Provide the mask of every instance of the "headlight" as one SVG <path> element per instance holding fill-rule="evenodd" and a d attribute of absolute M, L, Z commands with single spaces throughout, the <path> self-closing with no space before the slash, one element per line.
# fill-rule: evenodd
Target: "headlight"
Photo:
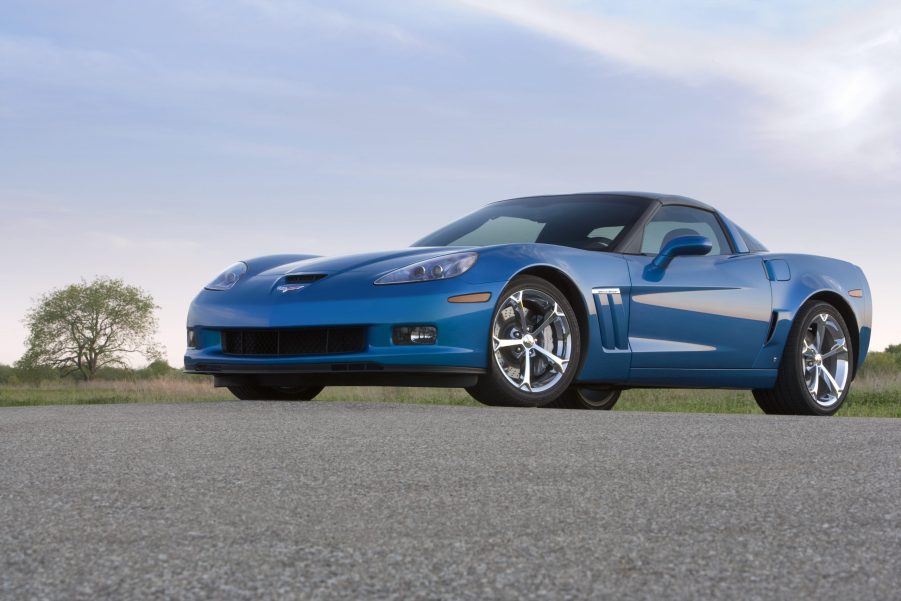
<path fill-rule="evenodd" d="M 381 278 L 375 281 L 375 285 L 395 284 L 432 281 L 453 278 L 466 272 L 473 266 L 478 258 L 478 254 L 474 252 L 466 252 L 445 255 L 416 263 L 389 273 Z"/>
<path fill-rule="evenodd" d="M 211 282 L 204 287 L 208 290 L 217 291 L 222 291 L 231 289 L 237 282 L 247 271 L 247 265 L 241 261 L 230 266 Z"/>

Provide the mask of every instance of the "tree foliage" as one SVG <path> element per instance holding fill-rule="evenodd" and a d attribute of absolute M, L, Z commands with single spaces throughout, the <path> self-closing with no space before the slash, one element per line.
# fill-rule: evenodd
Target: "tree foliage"
<path fill-rule="evenodd" d="M 894 345 L 889 345 L 884 351 L 889 354 L 901 356 L 901 344 L 896 344 Z"/>
<path fill-rule="evenodd" d="M 156 359 L 144 367 L 135 369 L 131 368 L 108 367 L 98 370 L 95 376 L 95 381 L 121 381 L 134 382 L 159 379 L 171 380 L 176 379 L 186 379 L 197 382 L 198 376 L 184 374 L 183 370 L 172 367 L 164 359 Z M 54 384 L 64 380 L 58 370 L 46 366 L 30 368 L 0 364 L 0 387 L 7 385 L 12 386 L 18 385 L 35 386 L 49 383 Z M 82 375 L 75 373 L 70 378 L 80 379 Z"/>
<path fill-rule="evenodd" d="M 62 375 L 76 375 L 91 381 L 101 369 L 112 367 L 127 367 L 129 356 L 138 355 L 152 361 L 160 358 L 160 350 L 154 339 L 157 326 L 155 315 L 156 306 L 151 296 L 140 288 L 128 285 L 118 279 L 98 278 L 91 282 L 85 281 L 52 291 L 41 297 L 26 316 L 25 323 L 29 331 L 26 353 L 16 366 L 23 368 L 49 367 L 59 370 Z"/>

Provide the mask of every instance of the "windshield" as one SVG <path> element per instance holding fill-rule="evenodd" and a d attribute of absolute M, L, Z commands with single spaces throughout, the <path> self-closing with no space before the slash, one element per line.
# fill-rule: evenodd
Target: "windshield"
<path fill-rule="evenodd" d="M 610 250 L 631 228 L 647 208 L 651 201 L 638 197 L 608 196 L 593 196 L 589 198 L 541 197 L 512 200 L 493 204 L 450 224 L 417 242 L 412 246 L 483 246 L 513 243 L 544 243 L 598 251 Z"/>

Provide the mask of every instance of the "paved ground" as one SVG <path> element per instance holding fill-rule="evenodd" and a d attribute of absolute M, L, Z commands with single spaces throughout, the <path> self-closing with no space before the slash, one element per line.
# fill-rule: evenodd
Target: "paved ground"
<path fill-rule="evenodd" d="M 0 409 L 0 599 L 538 599 L 595 598 L 901 599 L 901 420 L 788 418 L 753 416 L 605 413 L 371 404 L 236 403 Z"/>

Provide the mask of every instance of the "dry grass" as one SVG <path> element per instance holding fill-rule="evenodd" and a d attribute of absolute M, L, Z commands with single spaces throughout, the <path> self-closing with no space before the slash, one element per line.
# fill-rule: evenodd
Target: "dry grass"
<path fill-rule="evenodd" d="M 0 386 L 0 406 L 65 405 L 132 403 L 171 403 L 201 401 L 227 400 L 233 398 L 227 390 L 214 388 L 210 380 L 205 378 L 159 378 L 135 381 L 98 381 L 87 383 L 54 382 L 37 385 Z"/>
<path fill-rule="evenodd" d="M 55 383 L 36 386 L 0 386 L 0 406 L 66 405 L 129 403 L 172 403 L 235 400 L 226 389 L 215 389 L 207 377 L 176 377 L 131 381 L 104 381 L 88 383 Z M 755 414 L 760 412 L 748 391 L 701 390 L 662 390 L 631 390 L 625 392 L 615 409 L 619 411 L 691 412 Z M 473 406 L 481 406 L 464 391 L 456 389 L 440 389 L 349 387 L 328 388 L 317 398 L 328 401 L 387 402 Z M 851 396 L 838 414 L 844 416 L 901 417 L 901 373 L 865 374 L 856 381 Z"/>

